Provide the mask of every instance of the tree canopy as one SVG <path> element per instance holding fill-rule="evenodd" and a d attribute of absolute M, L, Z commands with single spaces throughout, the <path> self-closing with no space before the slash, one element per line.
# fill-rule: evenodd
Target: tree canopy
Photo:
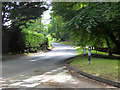
<path fill-rule="evenodd" d="M 60 16 L 55 16 L 57 17 L 52 17 L 50 24 L 48 26 L 48 30 L 50 34 L 51 34 L 53 38 L 55 38 L 60 41 L 63 41 L 71 39 L 70 38 L 70 34 L 66 29 L 65 27 L 66 25 L 65 21 L 64 23 L 62 17 Z"/>
<path fill-rule="evenodd" d="M 46 43 L 45 35 L 43 33 L 43 25 L 40 20 L 42 13 L 48 9 L 43 5 L 46 5 L 45 2 L 3 2 L 2 5 L 2 24 L 3 36 L 4 42 L 7 40 L 6 42 L 7 43 L 2 43 L 5 45 L 2 45 L 7 47 L 3 49 L 5 49 L 9 46 L 8 51 L 14 52 L 18 52 L 22 51 L 23 52 L 25 48 L 33 49 L 33 48 L 35 49 L 30 51 L 32 51 L 37 50 L 34 48 L 39 48 L 37 47 L 43 44 L 43 42 Z M 8 27 L 8 25 L 4 25 L 9 21 L 11 21 L 11 25 L 10 23 Z M 39 38 L 39 42 L 38 40 Z"/>
<path fill-rule="evenodd" d="M 117 49 L 119 53 L 120 47 L 120 25 L 119 27 L 120 21 L 120 2 L 96 2 L 86 3 L 78 2 L 56 3 L 55 2 L 52 4 L 53 6 L 54 15 L 62 16 L 64 22 L 67 22 L 66 27 L 75 39 L 82 45 L 102 46 L 106 43 L 108 47 L 108 50 L 110 53 L 111 49 L 112 48 L 116 48 L 116 51 Z"/>

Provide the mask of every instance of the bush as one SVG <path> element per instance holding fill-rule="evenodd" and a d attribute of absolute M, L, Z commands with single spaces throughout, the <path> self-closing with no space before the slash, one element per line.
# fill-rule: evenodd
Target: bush
<path fill-rule="evenodd" d="M 48 38 L 43 35 L 43 34 L 35 32 L 35 31 L 22 30 L 21 34 L 22 32 L 22 39 L 21 40 L 23 41 L 20 41 L 24 43 L 23 49 L 28 51 L 29 52 L 34 52 L 38 50 L 39 48 L 39 50 L 42 49 L 46 48 L 48 45 Z"/>

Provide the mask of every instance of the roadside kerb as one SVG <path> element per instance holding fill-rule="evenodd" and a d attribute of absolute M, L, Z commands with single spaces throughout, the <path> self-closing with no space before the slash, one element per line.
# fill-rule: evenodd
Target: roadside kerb
<path fill-rule="evenodd" d="M 87 77 L 94 80 L 104 83 L 117 87 L 119 87 L 120 89 L 120 83 L 118 82 L 117 82 L 103 78 L 89 74 L 85 72 L 81 71 L 76 68 L 72 66 L 70 66 L 70 59 L 66 59 L 68 60 L 65 60 L 67 64 L 68 69 L 75 71 L 75 72 Z"/>

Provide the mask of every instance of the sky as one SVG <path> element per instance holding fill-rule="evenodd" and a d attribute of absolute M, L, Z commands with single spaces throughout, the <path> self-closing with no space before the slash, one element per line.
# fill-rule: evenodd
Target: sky
<path fill-rule="evenodd" d="M 54 12 L 50 10 L 53 8 L 52 7 L 51 5 L 49 8 L 49 10 L 45 11 L 42 16 L 42 23 L 45 25 L 50 23 L 50 16 L 51 18 L 50 13 Z"/>
<path fill-rule="evenodd" d="M 49 6 L 49 9 L 43 12 L 42 18 L 42 22 L 45 26 L 46 25 L 50 23 L 50 16 L 51 18 L 50 13 L 54 12 L 52 10 L 51 12 L 52 6 Z M 7 22 L 3 25 L 5 25 L 7 26 L 11 24 L 11 20 Z M 48 2 L 46 3 L 50 3 L 52 2 Z M 46 5 L 43 6 L 48 7 Z"/>

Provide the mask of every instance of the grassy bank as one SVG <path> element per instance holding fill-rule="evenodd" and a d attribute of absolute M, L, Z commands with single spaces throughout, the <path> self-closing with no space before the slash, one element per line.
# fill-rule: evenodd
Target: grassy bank
<path fill-rule="evenodd" d="M 119 70 L 118 65 L 118 64 L 120 61 L 120 57 L 112 56 L 108 56 L 108 53 L 104 52 L 100 52 L 98 51 L 96 52 L 95 50 L 91 50 L 91 63 L 92 64 L 88 65 L 88 55 L 86 54 L 86 56 L 83 56 L 83 48 L 79 47 L 74 47 L 77 49 L 78 55 L 78 56 L 72 59 L 71 58 L 71 62 L 70 65 L 76 67 L 78 69 L 93 75 L 105 78 L 109 80 L 118 81 L 120 81 L 119 78 L 118 68 Z M 88 49 L 86 49 L 86 53 L 87 53 L 88 53 Z"/>
<path fill-rule="evenodd" d="M 108 56 L 108 53 L 106 52 L 102 52 L 94 50 L 91 50 L 91 62 L 89 66 L 88 63 L 88 48 L 86 48 L 86 56 L 83 56 L 83 48 L 79 46 L 75 46 L 74 45 L 72 42 L 72 44 L 68 42 L 62 42 L 63 44 L 72 45 L 75 47 L 73 48 L 77 48 L 76 49 L 78 53 L 78 56 L 74 58 L 71 59 L 70 65 L 75 67 L 80 70 L 88 73 L 93 75 L 105 78 L 109 80 L 118 81 L 120 82 L 120 76 L 119 78 L 118 68 L 119 70 L 118 64 L 120 61 L 120 57 L 118 56 L 119 57 L 115 56 Z"/>
<path fill-rule="evenodd" d="M 91 57 L 91 62 L 89 66 L 88 63 L 88 57 L 86 56 L 81 55 L 76 57 L 72 59 L 71 58 L 71 62 L 70 65 L 75 67 L 80 70 L 81 70 L 90 74 L 92 74 L 96 76 L 98 76 L 111 80 L 118 81 L 119 76 L 118 75 L 118 64 L 119 60 L 113 59 L 107 59 L 101 58 L 97 57 L 99 58 Z"/>

